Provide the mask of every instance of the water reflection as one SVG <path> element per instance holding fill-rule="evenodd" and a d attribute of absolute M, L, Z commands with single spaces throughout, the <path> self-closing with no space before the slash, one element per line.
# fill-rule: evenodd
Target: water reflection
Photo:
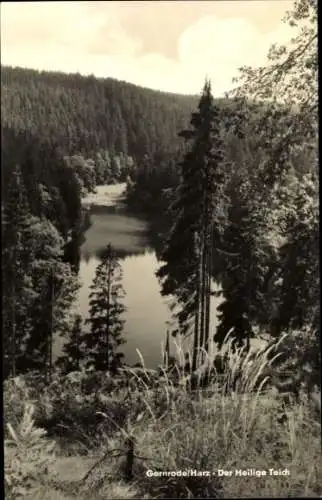
<path fill-rule="evenodd" d="M 116 257 L 120 260 L 124 260 L 125 258 L 135 256 L 149 254 L 154 253 L 154 250 L 151 248 L 145 248 L 130 250 L 125 249 L 121 248 L 114 248 Z M 107 247 L 105 246 L 100 247 L 94 254 L 85 249 L 82 253 L 81 257 L 83 261 L 87 264 L 95 257 L 98 261 L 100 259 L 104 250 Z"/>
<path fill-rule="evenodd" d="M 130 250 L 118 247 L 114 247 L 115 254 L 118 259 L 120 260 L 124 260 L 125 258 L 130 257 L 149 254 L 153 254 L 154 250 L 153 249 L 148 247 L 146 248 L 136 249 Z M 99 259 L 100 259 L 105 248 L 106 247 L 101 247 L 103 248 L 98 249 L 95 256 Z"/>
<path fill-rule="evenodd" d="M 122 348 L 125 358 L 125 362 L 132 365 L 141 361 L 138 352 L 139 349 L 148 368 L 154 368 L 161 362 L 163 357 L 162 348 L 165 344 L 167 330 L 173 330 L 172 314 L 170 308 L 172 300 L 161 296 L 161 288 L 155 273 L 160 265 L 160 251 L 163 238 L 164 226 L 150 225 L 144 219 L 127 212 L 124 207 L 119 205 L 115 207 L 105 206 L 92 206 L 90 219 L 91 224 L 85 235 L 85 239 L 81 249 L 81 258 L 79 275 L 83 285 L 80 291 L 78 305 L 84 319 L 88 318 L 89 294 L 101 253 L 108 243 L 112 244 L 117 256 L 121 261 L 123 272 L 123 286 L 126 292 L 125 305 L 127 309 L 125 317 L 124 334 L 127 342 Z M 178 337 L 174 339 L 170 337 L 170 353 L 179 357 L 180 361 L 184 364 L 184 351 L 191 345 L 192 339 L 188 338 L 184 342 Z M 216 310 L 222 299 L 214 295 L 211 299 L 211 336 L 215 333 L 217 322 Z M 213 289 L 218 291 L 219 287 L 213 283 Z"/>
<path fill-rule="evenodd" d="M 151 244 L 149 236 L 149 229 L 147 221 L 131 215 L 122 210 L 111 207 L 92 207 L 91 214 L 91 226 L 85 234 L 85 240 L 81 248 L 81 257 L 88 263 L 90 258 L 99 256 L 102 249 L 109 243 L 111 243 L 117 254 L 121 259 L 129 255 L 138 255 L 147 250 L 151 250 Z"/>

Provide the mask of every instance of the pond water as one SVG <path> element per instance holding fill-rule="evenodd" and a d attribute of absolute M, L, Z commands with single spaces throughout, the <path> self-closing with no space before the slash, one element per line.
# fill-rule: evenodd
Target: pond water
<path fill-rule="evenodd" d="M 125 316 L 124 335 L 127 342 L 122 347 L 126 362 L 132 364 L 139 362 L 140 358 L 137 349 L 141 352 L 146 366 L 153 369 L 162 361 L 162 345 L 165 341 L 167 322 L 172 320 L 169 305 L 169 300 L 162 297 L 160 293 L 160 285 L 155 274 L 160 265 L 148 236 L 148 222 L 126 212 L 119 201 L 122 191 L 122 186 L 102 186 L 99 190 L 97 197 L 91 198 L 91 226 L 85 234 L 86 239 L 81 249 L 80 277 L 82 285 L 79 295 L 79 309 L 84 319 L 88 314 L 89 288 L 94 277 L 100 251 L 110 242 L 114 248 L 120 260 L 123 272 L 123 285 L 126 295 L 124 303 L 127 309 Z M 171 354 L 178 350 L 174 340 L 170 340 Z M 213 299 L 212 310 L 217 306 L 218 299 Z"/>

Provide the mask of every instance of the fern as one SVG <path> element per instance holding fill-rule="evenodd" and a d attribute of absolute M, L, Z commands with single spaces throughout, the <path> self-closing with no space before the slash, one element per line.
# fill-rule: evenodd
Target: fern
<path fill-rule="evenodd" d="M 33 418 L 35 407 L 31 404 L 25 404 L 24 413 L 19 424 L 15 428 L 10 422 L 6 425 L 9 436 L 5 441 L 5 484 L 6 498 L 17 500 L 24 497 L 29 493 L 36 493 L 37 487 L 47 473 L 49 464 L 54 460 L 54 451 L 55 443 L 46 439 L 46 431 L 35 426 Z"/>

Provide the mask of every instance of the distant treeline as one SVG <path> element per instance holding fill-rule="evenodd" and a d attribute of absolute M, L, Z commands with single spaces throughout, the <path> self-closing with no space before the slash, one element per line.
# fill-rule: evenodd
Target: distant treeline
<path fill-rule="evenodd" d="M 78 74 L 68 74 L 38 71 L 19 68 L 1 67 L 1 103 L 2 123 L 19 132 L 28 131 L 41 138 L 47 139 L 59 145 L 64 154 L 71 155 L 77 153 L 89 157 L 101 150 L 109 150 L 112 154 L 121 153 L 131 156 L 139 160 L 146 154 L 153 154 L 158 151 L 172 151 L 177 143 L 177 133 L 186 123 L 193 108 L 197 105 L 198 97 L 177 95 L 155 91 L 112 79 L 101 79 L 90 76 L 86 77 Z"/>

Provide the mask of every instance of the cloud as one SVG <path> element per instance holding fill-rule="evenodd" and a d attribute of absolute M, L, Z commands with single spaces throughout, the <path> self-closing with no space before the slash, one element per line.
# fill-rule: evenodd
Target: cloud
<path fill-rule="evenodd" d="M 156 89 L 184 93 L 200 93 L 206 73 L 212 80 L 214 90 L 217 96 L 230 88 L 232 78 L 237 74 L 237 68 L 245 64 L 255 65 L 262 64 L 272 42 L 285 42 L 291 37 L 289 28 L 279 21 L 290 2 L 279 1 L 278 13 L 272 14 L 272 1 L 260 2 L 239 2 L 125 2 L 34 2 L 2 4 L 1 29 L 2 64 L 68 72 L 92 73 L 100 77 L 113 77 Z"/>
<path fill-rule="evenodd" d="M 213 15 L 202 18 L 184 32 L 179 39 L 179 47 L 180 61 L 187 74 L 207 76 L 212 79 L 214 90 L 218 93 L 224 93 L 231 85 L 232 78 L 237 75 L 238 68 L 244 65 L 258 66 L 264 64 L 269 49 L 272 43 L 287 43 L 294 33 L 285 25 L 279 26 L 271 32 L 263 34 L 259 32 L 257 28 L 246 19 L 241 18 L 219 19 Z"/>
<path fill-rule="evenodd" d="M 133 56 L 139 52 L 142 46 L 142 41 L 137 37 L 130 37 L 118 21 L 103 22 L 105 23 L 100 28 L 98 35 L 86 45 L 86 51 L 88 54 L 99 55 L 109 55 L 111 54 L 115 56 Z M 104 36 L 100 36 L 100 32 L 103 32 Z"/>
<path fill-rule="evenodd" d="M 119 20 L 127 34 L 134 39 L 140 39 L 141 43 L 139 53 L 143 54 L 148 52 L 159 53 L 170 59 L 178 60 L 178 50 L 177 43 L 182 33 L 199 19 L 209 16 L 214 16 L 219 20 L 224 20 L 231 17 L 242 18 L 247 18 L 251 24 L 256 25 L 261 33 L 269 32 L 276 27 L 276 23 L 279 22 L 286 9 L 292 5 L 292 1 L 288 0 L 271 1 L 253 0 L 245 0 L 237 2 L 235 0 L 207 1 L 198 0 L 180 1 L 133 1 L 93 2 L 88 7 L 91 13 L 99 15 L 103 18 L 107 16 Z M 103 45 L 107 30 L 102 30 L 97 36 L 97 44 Z"/>
<path fill-rule="evenodd" d="M 1 45 L 4 50 L 15 49 L 21 49 L 26 46 L 34 49 L 36 45 L 41 51 L 41 45 L 72 45 L 75 47 L 86 47 L 95 33 L 102 23 L 102 20 L 96 16 L 87 17 L 87 7 L 85 3 L 74 1 L 76 2 L 61 2 L 58 4 L 55 2 L 22 2 L 2 4 L 1 27 Z"/>

